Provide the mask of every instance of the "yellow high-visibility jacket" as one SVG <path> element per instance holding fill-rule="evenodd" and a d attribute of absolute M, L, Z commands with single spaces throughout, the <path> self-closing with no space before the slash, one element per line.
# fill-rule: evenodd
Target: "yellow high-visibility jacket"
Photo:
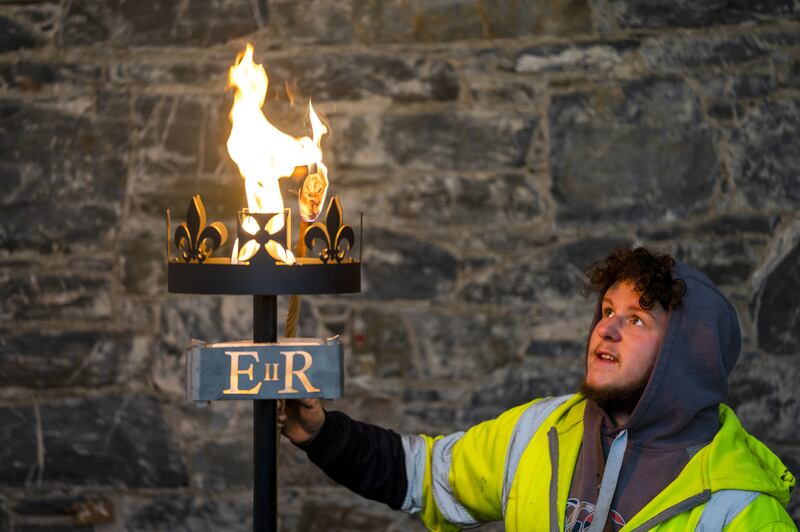
<path fill-rule="evenodd" d="M 404 437 L 409 485 L 404 510 L 419 513 L 430 530 L 448 531 L 473 526 L 479 523 L 503 520 L 508 531 L 563 531 L 568 494 L 582 440 L 585 399 L 577 395 L 533 401 L 507 411 L 495 419 L 476 425 L 464 433 L 435 438 L 426 436 Z M 693 456 L 678 477 L 625 524 L 623 531 L 654 530 L 663 531 L 724 530 L 728 531 L 797 530 L 785 509 L 795 482 L 793 475 L 769 449 L 745 431 L 731 409 L 721 404 L 719 411 L 721 426 L 713 440 Z"/>

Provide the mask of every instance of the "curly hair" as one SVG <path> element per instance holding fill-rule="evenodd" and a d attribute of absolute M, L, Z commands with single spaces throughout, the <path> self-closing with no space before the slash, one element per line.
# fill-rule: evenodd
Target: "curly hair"
<path fill-rule="evenodd" d="M 636 292 L 640 295 L 639 304 L 644 309 L 651 309 L 657 301 L 666 310 L 677 307 L 686 291 L 686 283 L 680 279 L 673 279 L 671 270 L 676 261 L 668 254 L 654 254 L 642 247 L 631 249 L 620 248 L 604 259 L 596 263 L 586 271 L 590 287 L 595 291 L 604 294 L 615 282 L 626 281 L 633 283 Z"/>

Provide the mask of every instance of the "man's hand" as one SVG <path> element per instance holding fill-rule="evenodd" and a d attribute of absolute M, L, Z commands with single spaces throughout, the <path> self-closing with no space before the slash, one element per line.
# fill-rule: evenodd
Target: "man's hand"
<path fill-rule="evenodd" d="M 325 418 L 325 413 L 320 400 L 311 398 L 312 399 L 288 399 L 280 402 L 284 405 L 279 408 L 277 417 L 278 425 L 281 429 L 281 433 L 296 444 L 308 444 L 314 439 L 324 424 Z"/>

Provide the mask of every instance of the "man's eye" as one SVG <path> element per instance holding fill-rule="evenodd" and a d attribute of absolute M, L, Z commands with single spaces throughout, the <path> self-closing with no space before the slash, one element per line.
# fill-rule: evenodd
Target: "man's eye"
<path fill-rule="evenodd" d="M 603 314 L 605 317 L 609 317 L 613 316 L 613 310 L 607 308 L 603 310 Z"/>
<path fill-rule="evenodd" d="M 636 326 L 643 326 L 644 324 L 644 322 L 638 317 L 635 316 L 631 318 L 631 322 Z"/>

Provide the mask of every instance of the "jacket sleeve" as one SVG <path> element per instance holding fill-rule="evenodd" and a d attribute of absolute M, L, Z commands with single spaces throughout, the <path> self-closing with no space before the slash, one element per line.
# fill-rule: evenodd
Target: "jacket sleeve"
<path fill-rule="evenodd" d="M 724 530 L 728 532 L 765 532 L 769 531 L 780 532 L 796 532 L 798 529 L 785 509 L 778 500 L 769 495 L 761 494 L 737 515 Z"/>
<path fill-rule="evenodd" d="M 390 430 L 353 420 L 341 412 L 332 411 L 326 413 L 325 423 L 316 438 L 308 445 L 298 445 L 308 453 L 311 461 L 321 468 L 330 478 L 360 495 L 370 499 L 385 503 L 394 509 L 400 509 L 407 490 L 407 483 L 404 454 L 400 435 Z"/>
<path fill-rule="evenodd" d="M 402 436 L 405 455 L 408 487 L 402 509 L 411 512 L 419 511 L 423 521 L 430 530 L 450 531 L 504 519 L 503 496 L 508 446 L 515 426 L 521 415 L 532 403 L 528 403 L 507 411 L 497 418 L 479 424 L 466 431 L 442 437 L 416 436 Z"/>
<path fill-rule="evenodd" d="M 400 435 L 390 430 L 353 420 L 341 412 L 327 412 L 325 424 L 311 444 L 303 447 L 311 461 L 317 465 L 332 479 L 364 497 L 386 503 L 392 508 L 419 514 L 429 530 L 450 531 L 503 519 L 503 489 L 507 450 L 516 422 L 531 402 L 507 411 L 497 418 L 474 426 L 465 432 L 459 432 L 446 436 Z"/>

